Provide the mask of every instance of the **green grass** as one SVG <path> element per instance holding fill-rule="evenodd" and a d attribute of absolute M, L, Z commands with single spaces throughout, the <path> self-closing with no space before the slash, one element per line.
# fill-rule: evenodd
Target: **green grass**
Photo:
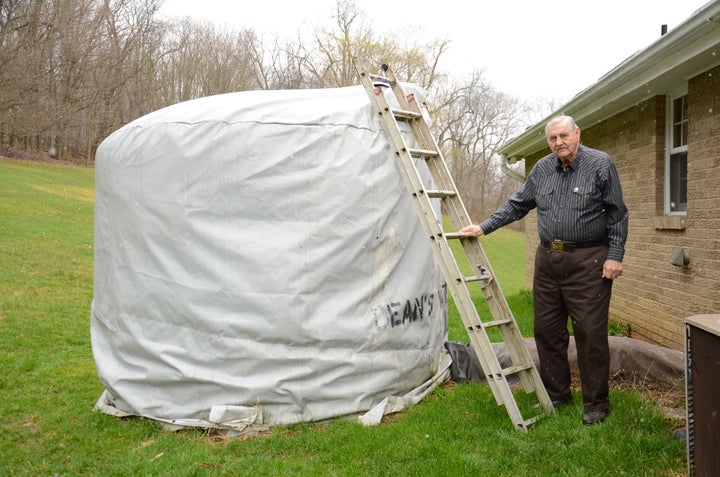
<path fill-rule="evenodd" d="M 0 476 L 157 476 L 276 475 L 399 476 L 457 475 L 518 476 L 642 476 L 683 475 L 684 447 L 668 435 L 674 426 L 635 391 L 612 389 L 613 412 L 605 423 L 592 427 L 581 426 L 581 400 L 536 423 L 527 434 L 514 429 L 504 409 L 497 406 L 488 388 L 480 384 L 461 384 L 439 388 L 418 405 L 385 419 L 381 425 L 366 429 L 350 419 L 337 419 L 327 423 L 278 427 L 262 437 L 219 441 L 204 431 L 169 432 L 153 421 L 139 418 L 117 419 L 91 410 L 103 390 L 94 368 L 89 335 L 89 311 L 92 298 L 92 208 L 93 170 L 0 160 L 0 421 Z M 510 303 L 520 296 L 513 310 L 516 315 L 527 313 L 531 297 L 522 291 L 522 235 L 500 231 L 482 240 Z"/>

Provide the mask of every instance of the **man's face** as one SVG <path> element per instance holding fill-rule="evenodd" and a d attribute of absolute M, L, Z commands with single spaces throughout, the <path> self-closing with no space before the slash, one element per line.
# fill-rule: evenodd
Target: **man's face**
<path fill-rule="evenodd" d="M 580 142 L 580 128 L 572 129 L 567 123 L 556 123 L 548 128 L 547 137 L 547 141 L 552 152 L 566 164 L 572 161 L 576 157 Z"/>

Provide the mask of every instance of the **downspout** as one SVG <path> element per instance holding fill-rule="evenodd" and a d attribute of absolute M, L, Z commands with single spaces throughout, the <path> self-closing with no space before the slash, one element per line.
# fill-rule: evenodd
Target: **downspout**
<path fill-rule="evenodd" d="M 515 171 L 509 168 L 509 160 L 506 154 L 502 153 L 500 154 L 501 164 L 501 168 L 502 172 L 511 178 L 521 183 L 524 183 L 526 178 L 522 175 Z"/>

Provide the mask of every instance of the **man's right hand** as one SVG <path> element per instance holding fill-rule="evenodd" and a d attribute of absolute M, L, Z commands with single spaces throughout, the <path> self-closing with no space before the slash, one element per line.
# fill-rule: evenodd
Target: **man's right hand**
<path fill-rule="evenodd" d="M 474 237 L 478 237 L 482 235 L 483 235 L 483 230 L 477 225 L 469 225 L 460 229 L 458 232 L 463 234 L 464 235 Z"/>

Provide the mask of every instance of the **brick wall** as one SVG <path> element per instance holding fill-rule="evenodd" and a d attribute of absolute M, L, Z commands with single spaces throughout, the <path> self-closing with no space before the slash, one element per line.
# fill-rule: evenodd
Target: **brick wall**
<path fill-rule="evenodd" d="M 630 224 L 622 277 L 614 284 L 610 318 L 631 325 L 631 336 L 668 347 L 683 348 L 683 319 L 694 314 L 720 313 L 720 66 L 693 78 L 688 83 L 689 124 L 688 147 L 688 212 L 686 217 L 669 217 L 664 215 L 665 134 L 666 96 L 656 96 L 601 123 L 586 128 L 580 123 L 583 144 L 609 153 L 614 159 L 622 182 L 625 200 L 630 212 Z M 526 219 L 527 242 L 526 285 L 531 289 L 534 254 L 538 239 L 536 214 L 532 212 Z M 688 268 L 674 266 L 668 261 L 677 246 L 690 249 L 691 261 Z M 541 157 L 550 151 L 546 149 L 527 157 L 527 171 Z"/>

